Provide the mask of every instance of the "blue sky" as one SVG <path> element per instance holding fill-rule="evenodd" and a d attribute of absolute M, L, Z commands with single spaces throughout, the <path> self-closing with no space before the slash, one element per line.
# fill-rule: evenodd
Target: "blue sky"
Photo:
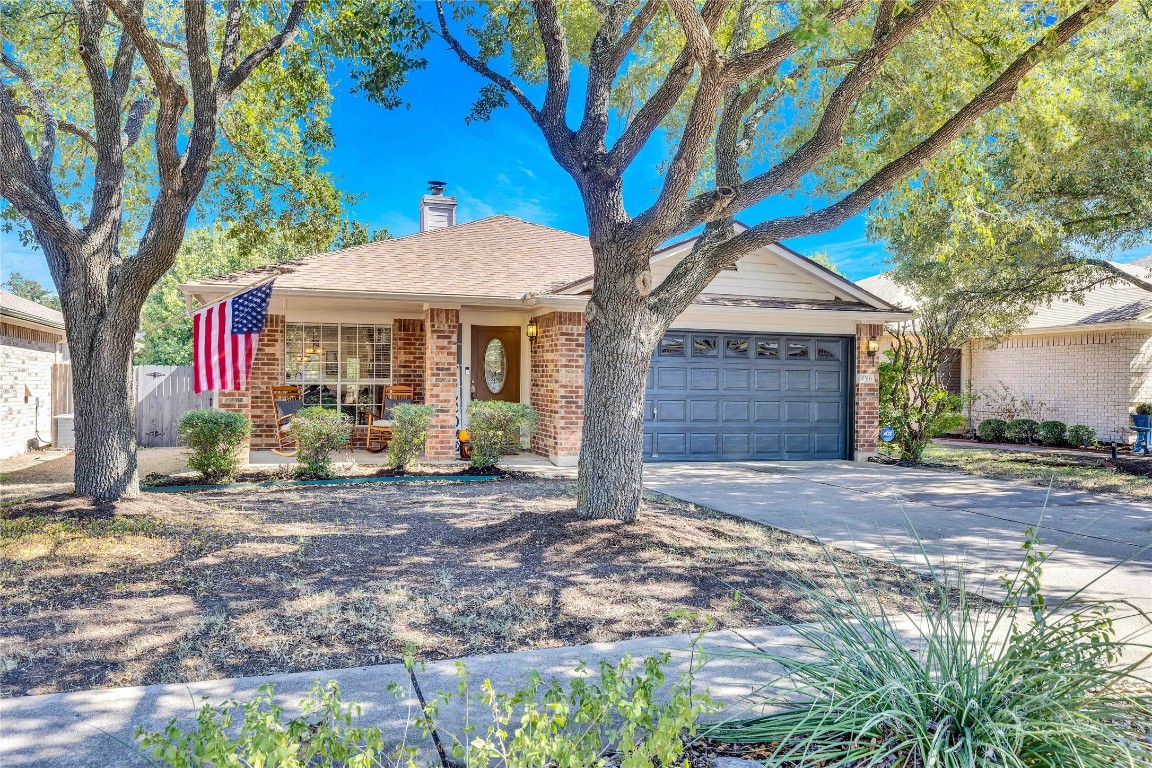
<path fill-rule="evenodd" d="M 429 179 L 446 179 L 449 193 L 459 198 L 458 220 L 463 222 L 501 213 L 583 234 L 588 230 L 574 183 L 553 161 L 538 131 L 517 106 L 496 111 L 489 122 L 465 125 L 464 120 L 483 80 L 456 60 L 440 41 L 433 39 L 428 47 L 429 68 L 414 73 L 403 93 L 411 107 L 388 111 L 351 92 L 351 77 L 339 75 L 332 115 L 336 143 L 328 167 L 346 190 L 365 194 L 354 209 L 357 218 L 375 228 L 387 227 L 395 237 L 417 231 L 417 205 Z M 824 250 L 849 278 L 860 279 L 884 270 L 886 255 L 882 245 L 867 242 L 862 215 L 831 232 L 787 242 L 791 247 L 807 255 Z M 663 141 L 656 137 L 626 177 L 626 195 L 631 213 L 638 213 L 650 201 L 660 182 L 656 167 L 665 156 Z M 16 271 L 50 285 L 47 267 L 39 250 L 22 246 L 13 234 L 0 234 L 0 277 Z M 752 224 L 772 216 L 802 211 L 806 201 L 771 199 L 741 214 L 741 219 Z M 1131 259 L 1148 252 L 1145 248 L 1123 255 Z M 574 84 L 574 97 L 582 91 Z"/>

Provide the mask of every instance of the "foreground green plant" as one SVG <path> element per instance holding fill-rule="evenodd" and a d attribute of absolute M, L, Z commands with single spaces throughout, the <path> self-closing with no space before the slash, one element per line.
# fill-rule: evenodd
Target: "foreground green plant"
<path fill-rule="evenodd" d="M 471 465 L 480 468 L 495 466 L 506 452 L 519 448 L 523 434 L 534 431 L 538 418 L 536 413 L 528 404 L 499 401 L 487 401 L 473 400 L 467 408 L 468 428 L 472 450 Z"/>
<path fill-rule="evenodd" d="M 537 671 L 529 673 L 527 683 L 510 693 L 497 693 L 488 679 L 474 692 L 463 664 L 457 663 L 458 682 L 454 692 L 441 692 L 414 715 L 413 727 L 434 738 L 443 758 L 463 759 L 467 765 L 500 768 L 606 768 L 653 768 L 676 765 L 684 753 L 684 737 L 695 735 L 699 717 L 716 709 L 706 692 L 692 693 L 692 678 L 704 657 L 695 653 L 689 671 L 666 691 L 664 670 L 669 654 L 637 661 L 627 655 L 617 665 L 601 662 L 596 678 L 583 676 L 587 669 L 580 664 L 576 678 L 566 685 L 554 680 L 546 686 Z M 248 766 L 258 768 L 364 768 L 417 765 L 418 751 L 408 744 L 390 744 L 378 727 L 352 725 L 361 714 L 359 705 L 343 705 L 335 680 L 322 687 L 318 681 L 301 705 L 301 715 L 289 719 L 273 700 L 273 686 L 262 686 L 253 701 L 242 704 L 232 699 L 215 708 L 206 704 L 199 712 L 194 729 L 184 731 L 173 718 L 160 733 L 138 728 L 135 736 L 144 750 L 163 765 L 178 768 Z M 440 714 L 454 699 L 470 707 L 468 723 L 461 734 L 443 733 L 436 724 Z M 398 697 L 406 692 L 394 683 L 387 690 Z M 409 655 L 404 662 L 410 670 L 416 663 Z M 472 714 L 474 705 L 482 707 L 482 715 Z"/>
<path fill-rule="evenodd" d="M 1005 581 L 1006 601 L 987 607 L 959 583 L 955 592 L 940 580 L 920 589 L 921 617 L 897 616 L 855 594 L 832 595 L 808 585 L 800 588 L 803 598 L 815 606 L 819 623 L 794 625 L 810 654 L 800 658 L 757 652 L 757 659 L 781 665 L 785 672 L 769 694 L 753 703 L 774 708 L 772 714 L 717 726 L 707 734 L 720 741 L 769 745 L 771 757 L 782 765 L 867 768 L 889 766 L 952 768 L 1109 768 L 1151 765 L 1152 747 L 1138 724 L 1152 722 L 1152 693 L 1131 687 L 1131 667 L 1115 667 L 1127 643 L 1117 639 L 1110 614 L 1113 606 L 1086 601 L 1077 594 L 1058 606 L 1049 606 L 1040 588 L 1044 556 L 1032 531 L 1028 532 L 1023 563 L 1013 579 Z"/>
<path fill-rule="evenodd" d="M 298 472 L 301 476 L 313 478 L 329 478 L 333 474 L 331 456 L 332 452 L 348 446 L 351 440 L 352 427 L 349 417 L 340 411 L 319 406 L 312 406 L 301 410 L 293 417 L 289 429 L 290 434 L 299 447 L 297 459 L 301 466 Z"/>
<path fill-rule="evenodd" d="M 391 422 L 392 435 L 388 445 L 388 466 L 393 469 L 404 469 L 424 452 L 428 430 L 436 407 L 429 405 L 400 404 L 392 407 Z"/>
<path fill-rule="evenodd" d="M 179 419 L 178 432 L 181 441 L 188 449 L 188 465 L 211 483 L 229 479 L 236 475 L 242 463 L 239 453 L 240 447 L 250 433 L 251 421 L 243 414 L 209 408 L 189 411 Z"/>

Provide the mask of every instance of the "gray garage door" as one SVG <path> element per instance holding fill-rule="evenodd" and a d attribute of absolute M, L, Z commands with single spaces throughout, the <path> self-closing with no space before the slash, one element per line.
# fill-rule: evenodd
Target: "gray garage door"
<path fill-rule="evenodd" d="M 644 452 L 652 460 L 836 459 L 847 457 L 850 338 L 686 331 L 667 333 L 658 347 L 649 372 L 645 402 Z"/>

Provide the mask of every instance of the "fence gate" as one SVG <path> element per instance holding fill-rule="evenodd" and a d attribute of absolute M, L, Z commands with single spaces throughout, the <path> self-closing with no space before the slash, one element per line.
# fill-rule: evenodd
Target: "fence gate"
<path fill-rule="evenodd" d="M 195 394 L 193 390 L 192 366 L 135 366 L 137 440 L 140 445 L 150 447 L 172 447 L 177 445 L 177 425 L 181 415 L 190 410 L 209 407 L 211 403 L 211 393 Z"/>

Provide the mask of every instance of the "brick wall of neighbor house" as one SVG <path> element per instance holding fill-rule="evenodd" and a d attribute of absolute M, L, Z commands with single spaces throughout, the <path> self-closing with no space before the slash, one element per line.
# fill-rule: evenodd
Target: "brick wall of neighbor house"
<path fill-rule="evenodd" d="M 397 319 L 393 321 L 392 336 L 392 384 L 404 385 L 413 387 L 413 400 L 417 403 L 424 403 L 425 351 L 425 333 L 423 319 Z"/>
<path fill-rule="evenodd" d="M 862 460 L 877 453 L 879 438 L 879 384 L 878 371 L 879 355 L 869 357 L 867 353 L 867 341 L 872 336 L 882 337 L 885 327 L 881 324 L 858 324 L 856 338 L 856 373 L 857 379 L 855 397 L 855 460 Z M 860 383 L 861 375 L 871 375 L 873 383 Z"/>
<path fill-rule="evenodd" d="M 1130 440 L 1133 436 L 1125 429 L 1130 423 L 1128 415 L 1131 404 L 1152 398 L 1152 333 L 1141 331 L 1087 331 L 1072 333 L 1016 336 L 989 347 L 981 343 L 970 344 L 969 383 L 978 394 L 997 390 L 1001 381 L 1017 399 L 1026 397 L 1045 403 L 1040 418 L 1060 420 L 1068 424 L 1086 424 L 1096 429 L 1100 440 Z M 979 400 L 973 408 L 974 422 L 990 416 L 987 402 Z"/>
<path fill-rule="evenodd" d="M 253 362 L 248 391 L 224 391 L 216 393 L 214 403 L 217 408 L 243 413 L 252 420 L 252 430 L 249 446 L 254 449 L 266 449 L 278 447 L 278 442 L 275 429 L 276 414 L 271 395 L 272 386 L 284 383 L 285 371 L 285 315 L 269 314 L 267 318 Z"/>
<path fill-rule="evenodd" d="M 539 424 L 531 442 L 534 453 L 546 456 L 559 465 L 573 465 L 579 454 L 583 419 L 585 362 L 585 327 L 583 314 L 576 312 L 552 312 L 536 318 L 539 335 L 531 345 L 530 404 L 539 415 Z"/>
<path fill-rule="evenodd" d="M 456 453 L 459 330 L 460 324 L 459 309 L 429 308 L 425 313 L 425 352 L 424 403 L 436 406 L 424 451 L 428 459 L 451 459 Z"/>
<path fill-rule="evenodd" d="M 40 436 L 47 441 L 52 440 L 52 367 L 57 358 L 58 342 L 63 338 L 38 330 L 4 323 L 0 329 L 0 425 L 0 459 L 25 453 L 34 440 L 38 427 Z M 25 402 L 25 385 L 32 395 Z M 37 419 L 36 398 L 40 398 L 39 415 Z"/>

